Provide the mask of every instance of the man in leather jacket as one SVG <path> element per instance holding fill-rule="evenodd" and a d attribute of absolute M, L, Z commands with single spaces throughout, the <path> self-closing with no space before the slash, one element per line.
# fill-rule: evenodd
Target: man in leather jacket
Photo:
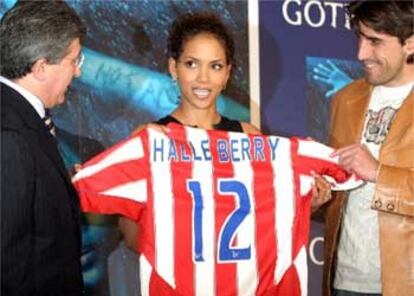
<path fill-rule="evenodd" d="M 347 7 L 351 22 L 358 37 L 358 58 L 364 66 L 365 77 L 352 83 L 339 92 L 333 100 L 331 112 L 330 145 L 337 148 L 335 155 L 339 156 L 340 162 L 348 171 L 355 173 L 367 181 L 362 187 L 348 192 L 338 192 L 328 205 L 326 211 L 325 259 L 324 274 L 323 295 L 345 296 L 368 295 L 394 295 L 405 296 L 414 295 L 414 94 L 414 45 L 413 22 L 414 16 L 413 1 L 353 1 Z"/>

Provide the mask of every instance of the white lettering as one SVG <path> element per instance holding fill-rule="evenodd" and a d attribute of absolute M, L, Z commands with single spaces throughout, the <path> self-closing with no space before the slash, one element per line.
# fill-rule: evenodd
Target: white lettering
<path fill-rule="evenodd" d="M 322 249 L 323 247 L 324 238 L 322 237 L 314 237 L 311 241 L 309 245 L 309 256 L 312 262 L 316 265 L 322 266 L 324 262 L 323 259 L 317 259 L 316 256 L 315 247 L 317 244 L 318 243 L 322 243 Z"/>
<path fill-rule="evenodd" d="M 327 25 L 336 29 L 339 25 L 343 25 L 346 29 L 350 30 L 350 23 L 349 18 L 345 12 L 344 8 L 345 4 L 335 1 L 309 0 L 310 1 L 300 0 L 284 0 L 282 7 L 282 14 L 285 21 L 289 24 L 295 26 L 308 25 L 309 27 L 318 28 Z"/>
<path fill-rule="evenodd" d="M 330 2 L 325 2 L 325 6 L 330 7 L 331 9 L 331 16 L 332 14 L 331 21 L 331 27 L 336 28 L 337 26 L 337 9 L 338 7 L 342 8 L 343 6 L 343 4 L 342 3 Z"/>
<path fill-rule="evenodd" d="M 346 29 L 351 30 L 351 23 L 350 18 L 346 13 L 345 18 L 345 28 L 348 28 Z"/>
<path fill-rule="evenodd" d="M 312 0 L 308 2 L 307 2 L 305 6 L 304 14 L 306 22 L 312 27 L 321 27 L 325 23 L 326 15 L 325 17 L 325 12 L 323 8 L 321 3 L 316 0 Z M 312 7 L 316 7 L 319 11 L 318 10 L 319 16 L 319 20 L 315 22 L 311 19 L 311 16 L 310 11 Z"/>
<path fill-rule="evenodd" d="M 299 0 L 287 0 L 289 1 L 284 1 L 282 8 L 282 10 L 283 16 L 287 23 L 296 26 L 302 25 L 302 16 L 300 12 L 296 11 L 294 14 L 296 18 L 294 21 L 292 18 L 291 19 L 288 13 L 288 6 L 293 2 L 294 2 L 300 6 L 301 5 L 301 1 Z"/>

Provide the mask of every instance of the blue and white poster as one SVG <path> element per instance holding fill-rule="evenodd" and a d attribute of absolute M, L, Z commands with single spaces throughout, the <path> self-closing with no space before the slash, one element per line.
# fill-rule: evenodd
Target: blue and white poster
<path fill-rule="evenodd" d="M 76 10 L 87 28 L 87 35 L 82 49 L 85 59 L 82 68 L 82 75 L 73 81 L 66 95 L 66 102 L 53 110 L 54 121 L 56 125 L 60 151 L 69 170 L 74 164 L 83 162 L 104 149 L 125 138 L 140 124 L 156 120 L 170 113 L 178 106 L 179 98 L 178 88 L 172 81 L 168 72 L 166 55 L 168 30 L 173 21 L 181 14 L 199 11 L 210 11 L 218 14 L 234 35 L 236 47 L 236 65 L 226 89 L 218 101 L 219 111 L 230 118 L 249 121 L 248 29 L 247 8 L 247 1 L 157 1 L 151 0 L 129 1 L 68 0 L 67 3 Z M 139 294 L 139 274 L 137 256 L 123 245 L 117 226 L 117 217 L 94 215 L 84 215 L 82 230 L 82 261 L 83 275 L 88 295 L 135 296 Z M 15 0 L 1 0 L 0 5 L 0 17 L 15 4 Z"/>

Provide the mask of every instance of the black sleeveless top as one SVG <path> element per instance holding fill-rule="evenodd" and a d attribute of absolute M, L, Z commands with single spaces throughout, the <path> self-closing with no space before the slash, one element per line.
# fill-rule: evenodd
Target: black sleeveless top
<path fill-rule="evenodd" d="M 215 130 L 221 130 L 239 132 L 243 132 L 243 130 L 240 122 L 236 120 L 232 120 L 227 118 L 228 117 L 221 116 L 221 118 L 220 122 L 214 125 L 213 126 Z M 181 124 L 183 124 L 177 120 L 177 119 L 169 115 L 166 116 L 158 120 L 156 123 L 163 125 L 166 125 L 171 122 Z M 191 126 L 194 127 L 198 127 L 196 126 Z"/>

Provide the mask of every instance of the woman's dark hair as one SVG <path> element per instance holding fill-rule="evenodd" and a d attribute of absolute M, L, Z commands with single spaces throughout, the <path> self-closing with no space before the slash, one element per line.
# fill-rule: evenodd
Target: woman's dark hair
<path fill-rule="evenodd" d="M 347 11 L 354 29 L 358 32 L 359 30 L 359 24 L 362 23 L 368 27 L 376 31 L 397 37 L 402 45 L 406 43 L 404 42 L 414 34 L 414 12 L 413 1 L 360 1 L 352 1 L 347 7 Z M 414 60 L 414 55 L 410 55 L 407 60 L 411 64 Z"/>
<path fill-rule="evenodd" d="M 191 38 L 199 34 L 204 33 L 213 35 L 224 47 L 226 55 L 226 60 L 228 64 L 235 65 L 234 56 L 235 52 L 233 39 L 230 33 L 219 17 L 213 13 L 205 12 L 201 12 L 197 13 L 191 13 L 180 16 L 174 21 L 169 31 L 168 44 L 168 57 L 178 60 L 183 51 L 184 44 Z"/>

